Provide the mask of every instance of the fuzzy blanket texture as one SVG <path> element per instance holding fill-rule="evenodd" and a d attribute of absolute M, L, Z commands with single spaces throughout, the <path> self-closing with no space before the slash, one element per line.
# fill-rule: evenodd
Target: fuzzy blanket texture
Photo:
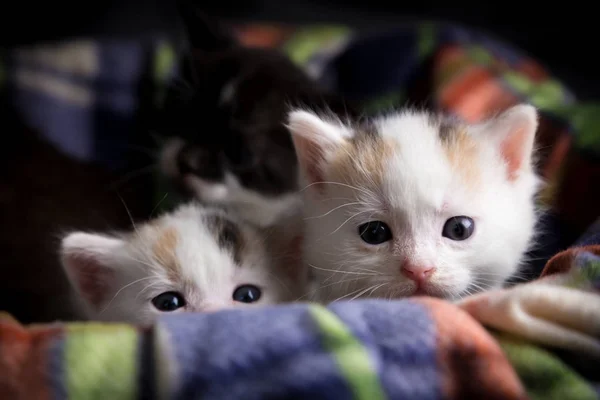
<path fill-rule="evenodd" d="M 80 323 L 23 326 L 6 314 L 0 318 L 0 394 L 6 399 L 187 399 L 192 398 L 215 399 L 463 399 L 468 398 L 503 399 L 599 399 L 600 392 L 600 243 L 567 249 L 549 262 L 541 278 L 533 282 L 470 297 L 457 304 L 421 297 L 393 301 L 363 300 L 339 302 L 324 306 L 302 303 L 244 310 L 236 309 L 209 314 L 184 314 L 166 315 L 150 327 L 102 323 Z"/>
<path fill-rule="evenodd" d="M 257 399 L 300 398 L 323 399 L 591 399 L 600 398 L 600 230 L 598 211 L 600 172 L 600 105 L 582 103 L 539 64 L 504 44 L 458 27 L 421 24 L 366 37 L 343 27 L 293 27 L 239 26 L 239 36 L 246 44 L 280 48 L 324 84 L 349 97 L 363 102 L 366 110 L 378 111 L 393 105 L 422 102 L 474 122 L 517 102 L 530 102 L 540 109 L 542 116 L 539 138 L 540 172 L 549 184 L 540 200 L 557 218 L 549 233 L 555 236 L 586 234 L 547 262 L 541 278 L 512 288 L 483 293 L 453 304 L 431 298 L 415 298 L 393 301 L 366 300 L 335 303 L 327 307 L 311 304 L 294 304 L 250 310 L 232 310 L 209 314 L 169 314 L 150 327 L 94 323 L 23 326 L 6 314 L 0 320 L 0 399 L 151 399 L 156 398 Z M 87 40 L 50 45 L 4 53 L 0 78 L 13 92 L 20 109 L 30 123 L 70 155 L 115 167 L 136 117 L 138 82 L 149 77 L 157 83 L 154 101 L 160 102 L 161 86 L 169 80 L 177 56 L 172 45 L 164 40 L 118 42 Z"/>

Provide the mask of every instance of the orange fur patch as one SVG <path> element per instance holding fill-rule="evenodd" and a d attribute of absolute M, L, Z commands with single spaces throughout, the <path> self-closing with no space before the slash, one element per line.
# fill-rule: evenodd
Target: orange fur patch
<path fill-rule="evenodd" d="M 375 185 L 382 185 L 386 166 L 385 161 L 398 151 L 397 142 L 390 140 L 386 140 L 376 135 L 364 134 L 360 134 L 354 139 L 339 149 L 331 165 L 333 174 L 341 182 L 349 182 L 366 181 Z"/>
<path fill-rule="evenodd" d="M 442 146 L 452 167 L 461 177 L 464 183 L 469 187 L 474 187 L 478 185 L 481 179 L 480 172 L 478 168 L 478 151 L 476 142 L 470 136 L 463 127 L 455 127 L 441 137 Z"/>
<path fill-rule="evenodd" d="M 154 257 L 158 263 L 165 267 L 169 275 L 174 275 L 178 276 L 179 264 L 175 254 L 175 250 L 179 239 L 177 232 L 174 228 L 170 227 L 163 230 L 160 233 L 152 248 Z"/>

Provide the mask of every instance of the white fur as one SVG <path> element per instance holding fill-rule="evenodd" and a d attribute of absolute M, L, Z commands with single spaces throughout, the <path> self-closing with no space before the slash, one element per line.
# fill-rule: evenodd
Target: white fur
<path fill-rule="evenodd" d="M 299 294 L 292 285 L 286 268 L 280 268 L 275 257 L 270 258 L 264 240 L 258 231 L 229 217 L 238 227 L 245 243 L 240 266 L 236 264 L 230 251 L 220 247 L 202 217 L 211 214 L 225 214 L 222 210 L 206 208 L 193 203 L 185 205 L 148 223 L 138 226 L 134 232 L 114 237 L 92 233 L 75 232 L 66 236 L 62 241 L 61 255 L 64 267 L 77 292 L 85 299 L 85 294 L 78 285 L 78 274 L 84 273 L 85 262 L 92 263 L 101 268 L 114 272 L 114 276 L 107 283 L 107 298 L 102 304 L 96 305 L 86 302 L 89 320 L 123 321 L 135 323 L 149 323 L 162 313 L 153 306 L 152 299 L 162 293 L 172 291 L 182 293 L 188 306 L 172 312 L 191 311 L 211 311 L 230 307 L 272 304 L 297 298 Z M 173 254 L 181 268 L 175 280 L 154 256 L 153 247 L 167 228 L 173 228 L 178 235 Z M 233 301 L 232 296 L 236 287 L 245 284 L 257 285 L 262 291 L 262 297 L 255 303 L 241 303 Z"/>
<path fill-rule="evenodd" d="M 226 207 L 241 218 L 259 227 L 269 227 L 274 225 L 288 214 L 297 210 L 301 207 L 301 196 L 294 192 L 279 196 L 264 196 L 258 192 L 246 189 L 240 184 L 238 179 L 231 173 L 225 173 L 224 183 L 212 183 L 192 175 L 183 178 L 186 184 L 194 193 L 196 198 L 205 203 Z"/>
<path fill-rule="evenodd" d="M 297 110 L 290 113 L 287 126 L 294 134 L 293 139 L 300 137 L 319 142 L 322 148 L 325 144 L 330 145 L 340 144 L 344 139 L 348 139 L 352 137 L 353 133 L 351 128 L 343 125 L 340 121 L 329 121 L 321 119 L 316 115 L 310 112 L 302 110 Z"/>
<path fill-rule="evenodd" d="M 400 112 L 373 121 L 379 134 L 397 145 L 395 153 L 386 160 L 381 185 L 376 185 L 371 177 L 376 171 L 366 171 L 366 176 L 336 182 L 330 164 L 334 152 L 324 152 L 323 168 L 324 192 L 315 191 L 303 167 L 301 173 L 304 185 L 305 219 L 304 260 L 312 269 L 317 282 L 312 298 L 324 302 L 361 297 L 383 297 L 388 298 L 410 296 L 415 290 L 415 284 L 399 273 L 404 262 L 434 266 L 436 270 L 431 279 L 428 294 L 449 299 L 457 299 L 477 291 L 499 286 L 516 271 L 532 238 L 536 217 L 534 198 L 540 180 L 532 173 L 530 154 L 537 125 L 535 108 L 529 106 L 518 106 L 495 120 L 466 128 L 477 144 L 478 156 L 473 168 L 480 170 L 483 184 L 470 188 L 451 169 L 438 135 L 438 129 L 424 113 L 410 111 Z M 336 127 L 305 112 L 290 113 L 290 124 L 300 159 L 306 146 L 338 143 L 346 140 L 350 127 L 335 131 Z M 525 163 L 516 181 L 509 181 L 499 147 L 503 137 L 515 126 L 527 129 L 532 139 L 523 144 Z M 393 240 L 377 246 L 368 245 L 359 238 L 358 225 L 375 220 L 386 222 L 393 231 Z M 468 240 L 454 241 L 442 236 L 443 225 L 450 217 L 463 215 L 475 219 L 475 231 Z"/>

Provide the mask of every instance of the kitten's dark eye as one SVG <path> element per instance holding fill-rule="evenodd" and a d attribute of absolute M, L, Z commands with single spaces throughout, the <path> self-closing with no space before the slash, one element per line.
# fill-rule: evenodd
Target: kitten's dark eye
<path fill-rule="evenodd" d="M 388 225 L 381 221 L 371 221 L 358 226 L 358 232 L 362 240 L 367 243 L 373 245 L 377 245 L 388 241 L 392 239 L 392 234 L 391 230 Z"/>
<path fill-rule="evenodd" d="M 447 220 L 443 228 L 443 236 L 455 241 L 460 241 L 465 240 L 471 236 L 474 230 L 474 222 L 471 218 L 464 216 L 456 216 L 458 217 L 453 217 Z"/>
<path fill-rule="evenodd" d="M 152 303 L 159 311 L 168 312 L 174 311 L 186 305 L 185 300 L 182 295 L 176 292 L 166 292 L 161 294 L 160 294 L 152 299 Z"/>
<path fill-rule="evenodd" d="M 241 285 L 236 288 L 233 293 L 233 300 L 238 302 L 247 303 L 253 303 L 259 300 L 261 296 L 261 290 L 257 287 L 253 285 Z"/>

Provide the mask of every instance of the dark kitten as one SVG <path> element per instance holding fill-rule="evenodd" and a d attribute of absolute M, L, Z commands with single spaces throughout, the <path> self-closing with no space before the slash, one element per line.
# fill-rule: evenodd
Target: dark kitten
<path fill-rule="evenodd" d="M 0 253 L 2 257 L 0 264 L 0 310 L 9 312 L 22 322 L 46 322 L 56 320 L 71 320 L 80 318 L 79 309 L 59 262 L 58 249 L 61 234 L 70 229 L 95 230 L 127 229 L 132 225 L 123 202 L 135 213 L 138 203 L 130 192 L 123 191 L 118 194 L 110 189 L 115 177 L 92 165 L 73 160 L 42 139 L 25 125 L 9 102 L 3 98 L 0 107 L 0 120 L 4 132 L 9 132 L 11 139 L 0 148 Z"/>
<path fill-rule="evenodd" d="M 172 138 L 163 149 L 161 160 L 162 171 L 191 194 L 206 202 L 236 207 L 252 221 L 266 226 L 294 202 L 297 189 L 297 162 L 290 135 L 284 124 L 289 105 L 304 105 L 313 109 L 326 109 L 342 115 L 355 114 L 342 99 L 326 91 L 310 78 L 285 55 L 275 50 L 242 47 L 215 22 L 203 16 L 184 2 L 180 2 L 180 9 L 192 49 L 181 70 L 186 88 L 179 85 L 167 95 L 160 132 Z"/>

